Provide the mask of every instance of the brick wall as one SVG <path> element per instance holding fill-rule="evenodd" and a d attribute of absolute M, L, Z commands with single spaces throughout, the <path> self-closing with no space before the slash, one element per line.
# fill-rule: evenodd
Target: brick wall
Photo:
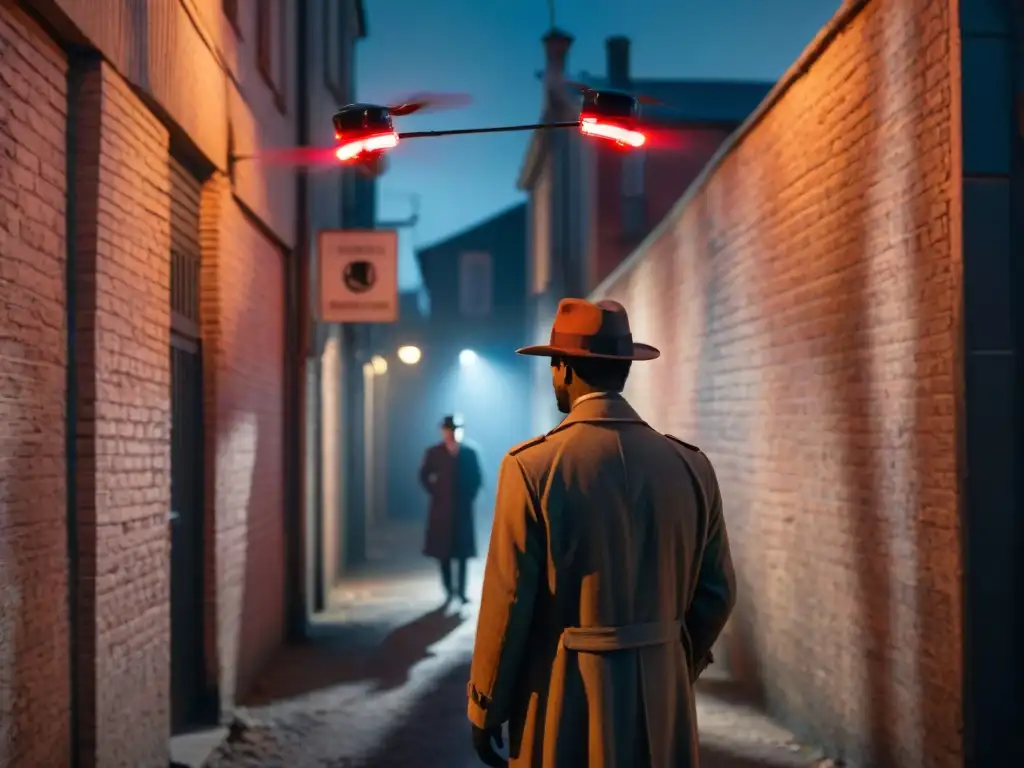
<path fill-rule="evenodd" d="M 0 729 L 0 765 L 67 765 L 69 761 L 69 704 L 65 442 L 65 400 L 66 324 L 63 286 L 65 266 L 65 179 L 66 59 L 27 18 L 0 4 L 0 339 Z"/>
<path fill-rule="evenodd" d="M 169 629 L 170 391 L 169 352 L 170 306 L 170 226 L 168 133 L 110 66 L 96 62 L 81 70 L 75 101 L 75 132 L 76 305 L 77 515 L 80 567 L 77 586 L 80 627 L 80 715 L 86 765 L 165 765 L 169 708 Z"/>
<path fill-rule="evenodd" d="M 222 707 L 231 708 L 283 640 L 285 611 L 283 450 L 284 362 L 284 257 L 280 248 L 267 238 L 235 201 L 224 178 L 217 176 L 204 189 L 202 218 L 203 264 L 201 277 L 208 465 L 211 469 L 207 497 L 209 505 L 207 541 L 214 543 L 210 558 L 208 625 L 216 630 L 209 643 L 215 644 Z"/>
<path fill-rule="evenodd" d="M 956 455 L 957 340 L 959 333 L 960 255 L 950 235 L 959 225 L 960 207 L 955 169 L 957 62 L 950 49 L 957 24 L 949 0 L 871 0 L 820 53 L 671 220 L 635 265 L 599 291 L 631 308 L 635 337 L 663 348 L 661 361 L 635 366 L 628 394 L 655 426 L 701 445 L 718 467 L 739 577 L 740 600 L 723 649 L 734 672 L 760 689 L 773 712 L 850 763 L 875 768 L 961 765 L 961 592 Z"/>

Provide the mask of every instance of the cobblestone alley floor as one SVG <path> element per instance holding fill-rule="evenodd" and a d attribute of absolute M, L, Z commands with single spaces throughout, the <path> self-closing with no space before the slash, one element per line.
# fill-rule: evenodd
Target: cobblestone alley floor
<path fill-rule="evenodd" d="M 316 639 L 303 647 L 287 649 L 260 682 L 233 724 L 227 741 L 208 760 L 205 768 L 384 768 L 414 766 L 465 768 L 482 765 L 472 753 L 465 711 L 465 689 L 476 621 L 474 606 L 459 611 L 438 609 L 441 592 L 431 563 L 423 561 L 422 566 L 380 570 L 374 575 L 353 578 L 334 594 L 335 607 L 318 621 Z M 703 768 L 801 768 L 826 765 L 816 754 L 796 744 L 794 737 L 730 695 L 728 681 L 710 678 L 701 687 L 698 706 L 702 738 Z M 479 567 L 471 578 L 471 594 L 479 594 Z"/>

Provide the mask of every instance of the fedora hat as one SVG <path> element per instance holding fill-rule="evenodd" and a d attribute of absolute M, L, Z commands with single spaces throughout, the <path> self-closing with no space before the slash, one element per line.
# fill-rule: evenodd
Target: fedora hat
<path fill-rule="evenodd" d="M 569 298 L 559 301 L 548 345 L 529 346 L 517 350 L 517 354 L 531 356 L 559 356 L 616 360 L 643 361 L 652 360 L 660 357 L 660 351 L 653 346 L 633 341 L 625 308 L 616 301 L 605 300 L 594 303 L 585 300 Z"/>
<path fill-rule="evenodd" d="M 452 415 L 446 415 L 438 425 L 443 429 L 455 430 L 463 427 L 462 420 Z"/>

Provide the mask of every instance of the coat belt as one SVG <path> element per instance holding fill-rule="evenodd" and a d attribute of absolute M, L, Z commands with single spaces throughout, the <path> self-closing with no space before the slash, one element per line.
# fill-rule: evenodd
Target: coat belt
<path fill-rule="evenodd" d="M 682 622 L 678 620 L 637 624 L 612 627 L 571 627 L 563 629 L 562 644 L 566 649 L 589 653 L 603 653 L 666 644 L 681 641 Z"/>

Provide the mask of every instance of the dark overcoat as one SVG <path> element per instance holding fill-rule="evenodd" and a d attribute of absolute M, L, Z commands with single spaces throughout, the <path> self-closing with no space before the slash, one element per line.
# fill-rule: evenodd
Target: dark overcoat
<path fill-rule="evenodd" d="M 444 444 L 440 443 L 426 450 L 419 474 L 420 482 L 430 496 L 430 502 L 424 548 L 424 555 L 439 559 L 465 559 L 477 557 L 474 518 L 474 502 L 482 484 L 482 475 L 477 452 L 465 444 L 460 445 L 459 451 L 454 455 L 448 451 Z"/>
<path fill-rule="evenodd" d="M 468 714 L 472 722 L 483 729 L 509 722 L 511 768 L 693 768 L 698 765 L 698 739 L 693 684 L 730 612 L 735 598 L 735 582 L 718 483 L 711 463 L 700 450 L 651 429 L 621 396 L 604 394 L 579 402 L 556 430 L 510 450 L 500 468 L 469 688 Z"/>

